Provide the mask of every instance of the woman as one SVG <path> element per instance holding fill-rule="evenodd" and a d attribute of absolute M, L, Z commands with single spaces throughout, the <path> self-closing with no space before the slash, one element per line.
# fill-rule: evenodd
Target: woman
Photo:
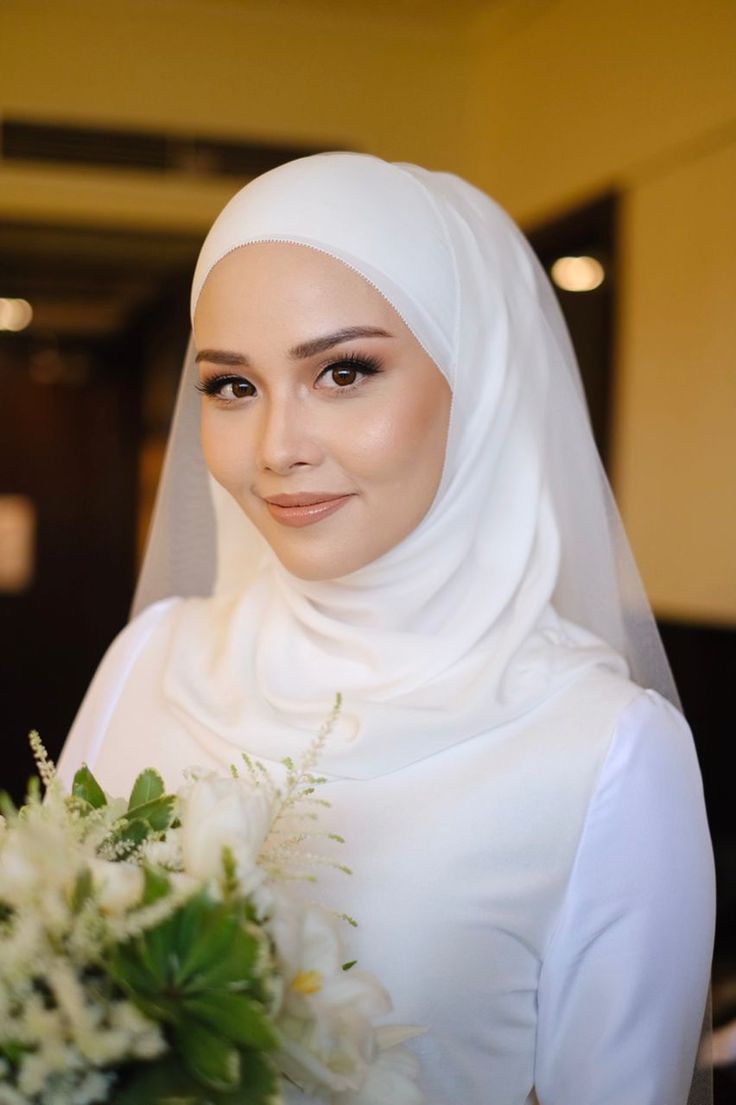
<path fill-rule="evenodd" d="M 418 1042 L 430 1105 L 523 1105 L 534 1088 L 542 1105 L 677 1105 L 687 1100 L 706 997 L 713 919 L 711 854 L 696 760 L 656 632 L 595 454 L 569 339 L 546 278 L 517 228 L 487 196 L 452 176 L 342 152 L 302 159 L 264 175 L 237 194 L 214 223 L 200 255 L 191 293 L 194 335 L 134 620 L 112 646 L 86 698 L 61 760 L 66 777 L 86 759 L 109 790 L 121 792 L 143 765 L 158 764 L 172 786 L 189 763 L 226 766 L 244 750 L 273 763 L 304 748 L 341 690 L 343 714 L 321 765 L 335 824 L 345 834 L 353 880 L 325 877 L 322 896 L 360 919 L 350 952 L 388 985 L 399 1021 L 427 1026 Z M 196 388 L 202 392 L 200 451 Z"/>

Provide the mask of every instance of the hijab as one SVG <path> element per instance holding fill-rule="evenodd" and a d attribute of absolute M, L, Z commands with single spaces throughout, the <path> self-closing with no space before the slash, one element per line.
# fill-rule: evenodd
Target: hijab
<path fill-rule="evenodd" d="M 189 352 L 153 530 L 136 601 L 137 610 L 166 594 L 204 596 L 179 604 L 163 682 L 168 704 L 225 758 L 241 747 L 271 760 L 303 752 L 341 692 L 342 713 L 321 765 L 327 773 L 362 779 L 388 773 L 467 739 L 525 718 L 532 725 L 541 706 L 562 690 L 582 686 L 593 669 L 631 677 L 676 699 L 661 644 L 596 452 L 570 341 L 550 284 L 523 235 L 504 211 L 480 190 L 451 174 L 352 153 L 328 153 L 290 162 L 254 180 L 234 196 L 215 221 L 202 247 L 192 283 L 192 315 L 209 272 L 231 251 L 255 242 L 286 242 L 321 251 L 358 273 L 386 298 L 451 385 L 452 405 L 443 473 L 433 503 L 416 529 L 380 558 L 337 580 L 304 581 L 287 572 L 227 494 L 207 476 L 198 442 L 194 358 Z"/>

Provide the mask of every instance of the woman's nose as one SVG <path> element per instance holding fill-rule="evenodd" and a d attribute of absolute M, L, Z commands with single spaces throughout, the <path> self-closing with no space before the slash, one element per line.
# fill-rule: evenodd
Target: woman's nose
<path fill-rule="evenodd" d="M 257 463 L 261 470 L 285 474 L 298 465 L 316 465 L 321 458 L 322 451 L 316 438 L 315 429 L 304 404 L 292 399 L 270 399 L 262 404 L 258 440 Z"/>

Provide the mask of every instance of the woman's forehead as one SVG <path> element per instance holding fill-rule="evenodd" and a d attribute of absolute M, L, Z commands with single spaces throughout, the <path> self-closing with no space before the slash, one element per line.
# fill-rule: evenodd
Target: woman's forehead
<path fill-rule="evenodd" d="M 386 296 L 350 266 L 326 253 L 301 244 L 257 242 L 233 249 L 213 266 L 204 284 L 196 306 L 194 320 L 195 334 L 214 327 L 235 329 L 240 321 L 256 335 L 272 325 L 295 341 L 306 341 L 321 332 L 346 330 L 346 337 L 370 336 L 370 330 L 402 338 L 413 343 L 416 339 Z"/>

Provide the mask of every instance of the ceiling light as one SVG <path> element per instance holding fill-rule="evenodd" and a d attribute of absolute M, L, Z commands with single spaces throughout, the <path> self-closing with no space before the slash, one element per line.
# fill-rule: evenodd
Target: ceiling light
<path fill-rule="evenodd" d="M 0 298 L 0 330 L 5 331 L 18 332 L 27 328 L 33 318 L 33 311 L 30 304 L 25 299 Z"/>
<path fill-rule="evenodd" d="M 600 286 L 605 278 L 605 272 L 600 262 L 591 256 L 564 256 L 555 261 L 551 268 L 551 275 L 555 284 L 563 290 L 574 292 L 583 292 L 590 291 Z"/>

